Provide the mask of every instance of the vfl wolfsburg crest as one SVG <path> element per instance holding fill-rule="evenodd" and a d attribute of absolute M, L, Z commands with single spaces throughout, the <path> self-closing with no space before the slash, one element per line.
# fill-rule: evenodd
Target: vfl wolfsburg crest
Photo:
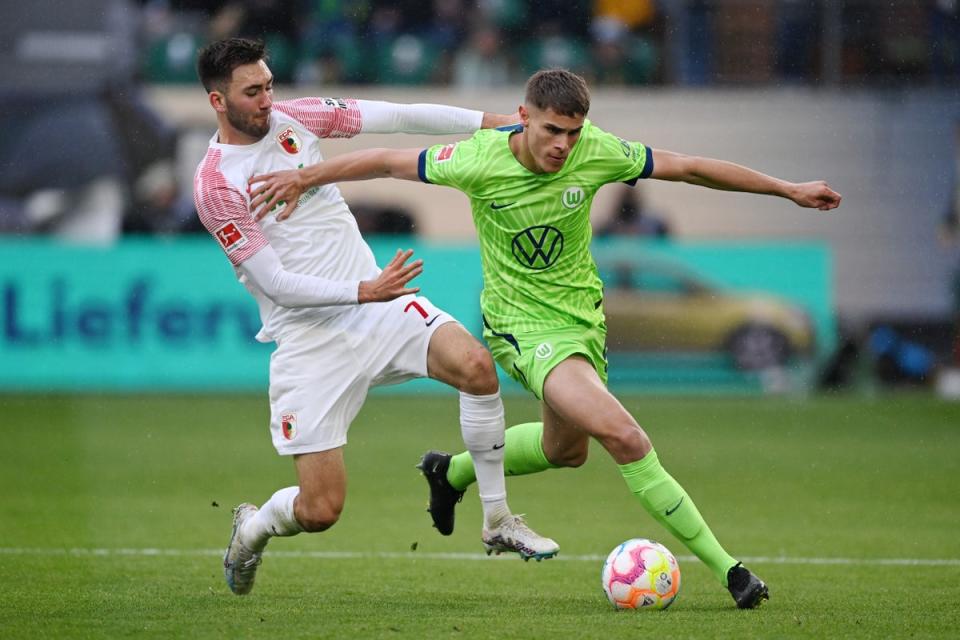
<path fill-rule="evenodd" d="M 574 209 L 580 206 L 585 200 L 584 190 L 578 186 L 574 186 L 566 189 L 561 196 L 561 201 L 563 206 L 568 209 Z"/>
<path fill-rule="evenodd" d="M 535 350 L 535 357 L 538 359 L 547 359 L 551 357 L 553 353 L 553 348 L 552 344 L 548 342 L 545 342 L 538 345 Z"/>
<path fill-rule="evenodd" d="M 549 226 L 535 226 L 526 229 L 515 235 L 512 241 L 512 252 L 515 258 L 522 266 L 536 270 L 546 269 L 554 264 L 562 253 L 564 242 L 563 234 L 556 228 Z"/>

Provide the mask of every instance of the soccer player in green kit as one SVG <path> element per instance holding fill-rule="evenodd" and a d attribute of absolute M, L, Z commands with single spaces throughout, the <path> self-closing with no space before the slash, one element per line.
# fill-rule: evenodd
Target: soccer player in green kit
<path fill-rule="evenodd" d="M 517 425 L 506 431 L 504 464 L 507 475 L 522 475 L 559 467 L 578 467 L 587 460 L 589 436 L 595 438 L 615 460 L 627 485 L 646 511 L 707 565 L 741 608 L 753 608 L 769 597 L 767 585 L 722 548 L 685 490 L 664 470 L 647 434 L 606 387 L 605 328 L 601 281 L 591 253 L 590 203 L 603 184 L 649 178 L 677 181 L 718 189 L 781 196 L 803 207 L 829 210 L 838 207 L 841 197 L 824 182 L 790 183 L 726 161 L 686 156 L 622 140 L 587 121 L 590 94 L 582 78 L 565 70 L 539 71 L 528 80 L 524 104 L 519 109 L 521 125 L 478 132 L 466 141 L 419 150 L 373 149 L 346 154 L 312 167 L 252 177 L 252 209 L 259 220 L 276 197 L 290 204 L 276 216 L 279 221 L 291 215 L 300 194 L 311 187 L 337 181 L 392 177 L 457 187 L 469 197 L 480 243 L 484 283 L 481 299 L 485 338 L 499 366 L 542 401 L 542 422 Z M 430 511 L 435 525 L 444 536 L 453 532 L 455 505 L 475 478 L 469 456 L 430 451 L 419 464 L 431 486 Z"/>

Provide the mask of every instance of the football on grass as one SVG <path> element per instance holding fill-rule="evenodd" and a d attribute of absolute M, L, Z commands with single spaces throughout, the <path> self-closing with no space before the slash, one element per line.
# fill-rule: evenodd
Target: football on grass
<path fill-rule="evenodd" d="M 646 539 L 631 539 L 619 545 L 608 555 L 602 570 L 602 587 L 610 602 L 618 609 L 644 609 L 661 610 L 667 608 L 675 600 L 680 588 L 680 572 L 679 565 L 674 555 L 662 544 Z"/>

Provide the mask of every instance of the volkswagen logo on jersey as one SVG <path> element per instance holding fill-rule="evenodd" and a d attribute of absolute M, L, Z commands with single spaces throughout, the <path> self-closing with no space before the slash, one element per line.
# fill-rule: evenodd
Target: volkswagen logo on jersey
<path fill-rule="evenodd" d="M 566 188 L 561 197 L 561 201 L 563 206 L 568 209 L 574 209 L 580 206 L 585 200 L 583 188 L 577 186 Z"/>
<path fill-rule="evenodd" d="M 512 241 L 512 252 L 516 260 L 523 266 L 531 269 L 540 270 L 545 269 L 553 265 L 562 253 L 564 242 L 563 234 L 556 228 L 549 226 L 535 226 L 526 229 L 515 235 Z"/>

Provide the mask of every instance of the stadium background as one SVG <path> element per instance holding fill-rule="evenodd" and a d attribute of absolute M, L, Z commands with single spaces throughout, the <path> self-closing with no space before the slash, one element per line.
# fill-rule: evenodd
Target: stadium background
<path fill-rule="evenodd" d="M 215 558 L 224 533 L 226 510 L 209 507 L 262 498 L 292 475 L 287 462 L 274 458 L 265 434 L 267 347 L 252 342 L 257 313 L 217 247 L 199 228 L 192 206 L 192 173 L 216 125 L 192 70 L 196 48 L 214 37 L 237 34 L 263 38 L 272 46 L 278 98 L 313 95 L 446 103 L 500 112 L 516 109 L 527 74 L 540 66 L 563 65 L 584 73 L 592 87 L 591 120 L 622 137 L 679 152 L 727 158 L 791 180 L 827 179 L 845 198 L 838 212 L 805 212 L 784 201 L 650 182 L 641 191 L 647 225 L 595 240 L 600 262 L 634 254 L 667 257 L 730 292 L 767 291 L 804 308 L 816 326 L 816 351 L 785 366 L 743 373 L 722 356 L 613 354 L 613 383 L 711 514 L 736 513 L 736 522 L 718 518 L 717 532 L 760 557 L 758 566 L 780 590 L 765 628 L 723 618 L 714 608 L 703 568 L 684 558 L 688 588 L 670 617 L 644 623 L 674 635 L 836 635 L 896 636 L 912 624 L 918 635 L 948 636 L 960 621 L 946 605 L 957 600 L 960 455 L 956 330 L 960 274 L 960 4 L 951 0 L 714 0 L 402 2 L 352 1 L 39 0 L 0 8 L 0 236 L 0 539 L 0 636 L 110 636 L 147 630 L 155 635 L 251 635 L 279 617 L 273 608 L 196 598 L 196 585 L 223 596 Z M 327 536 L 278 545 L 259 591 L 289 608 L 279 615 L 295 628 L 269 627 L 271 636 L 304 634 L 318 608 L 332 635 L 424 637 L 437 624 L 483 637 L 483 612 L 501 606 L 457 582 L 428 587 L 448 611 L 426 612 L 416 585 L 446 574 L 445 554 L 475 554 L 468 535 L 439 540 L 423 525 L 420 481 L 408 468 L 425 446 L 458 448 L 454 402 L 440 386 L 411 384 L 372 399 L 351 436 L 351 514 Z M 626 496 L 611 497 L 609 465 L 597 451 L 586 468 L 573 475 L 511 482 L 511 496 L 529 508 L 538 527 L 562 537 L 572 561 L 533 575 L 516 570 L 457 568 L 465 582 L 503 593 L 517 605 L 515 637 L 602 637 L 637 630 L 622 619 L 611 621 L 596 599 L 597 556 L 630 534 L 664 535 L 652 525 L 623 524 L 635 508 Z M 386 180 L 340 186 L 380 259 L 399 246 L 413 246 L 426 261 L 425 292 L 478 333 L 479 271 L 466 200 L 454 191 Z M 385 561 L 390 567 L 380 615 L 358 623 L 353 600 Z M 420 136 L 365 136 L 325 143 L 326 156 L 370 146 L 427 146 L 439 139 Z M 596 199 L 592 216 L 598 230 L 608 230 L 624 194 L 607 186 Z M 890 568 L 902 567 L 930 591 L 927 615 L 914 618 L 916 596 Z M 535 419 L 536 407 L 518 394 L 508 399 L 509 420 Z M 557 488 L 583 511 L 570 520 L 557 506 Z M 412 571 L 403 558 L 415 539 L 427 555 Z M 401 542 L 376 536 L 387 513 Z M 826 597 L 843 605 L 834 617 L 817 613 Z M 732 469 L 757 497 L 748 506 Z M 341 587 L 333 600 L 317 572 Z M 477 518 L 468 498 L 461 519 Z M 397 479 L 385 492 L 380 474 Z M 911 469 L 892 481 L 890 469 Z"/>
<path fill-rule="evenodd" d="M 92 0 L 65 4 L 48 1 L 4 8 L 2 49 L 11 59 L 2 84 L 4 141 L 0 196 L 5 298 L 0 384 L 9 389 L 134 388 L 229 388 L 210 366 L 204 375 L 157 374 L 164 349 L 142 351 L 135 338 L 112 346 L 100 335 L 133 323 L 116 298 L 140 280 L 164 279 L 161 255 L 180 264 L 190 261 L 198 228 L 190 195 L 193 171 L 211 134 L 213 121 L 193 74 L 194 50 L 209 38 L 237 33 L 265 39 L 272 47 L 278 98 L 314 94 L 447 103 L 501 112 L 511 112 L 521 100 L 523 78 L 541 65 L 561 64 L 586 74 L 593 88 L 592 120 L 623 137 L 676 151 L 731 159 L 796 181 L 824 177 L 845 195 L 843 209 L 834 216 L 799 211 L 782 201 L 653 183 L 642 186 L 642 209 L 660 229 L 655 245 L 731 252 L 700 275 L 725 288 L 743 291 L 766 290 L 803 307 L 816 325 L 817 347 L 789 388 L 809 388 L 825 376 L 833 383 L 850 381 L 881 359 L 885 379 L 924 385 L 935 381 L 938 365 L 950 363 L 957 247 L 938 240 L 956 181 L 957 139 L 958 16 L 955 2 L 673 1 L 543 3 L 442 0 L 433 3 L 237 1 L 233 2 Z M 471 223 L 462 194 L 400 181 L 341 185 L 367 234 L 404 232 L 423 242 L 429 275 L 432 248 L 473 243 Z M 674 379 L 679 387 L 715 388 L 717 379 L 741 381 L 730 389 L 764 388 L 756 376 L 731 373 L 726 362 L 690 360 L 659 358 L 639 380 Z M 786 278 L 778 285 L 762 277 L 775 269 L 796 274 L 804 267 L 770 253 L 771 266 L 738 267 L 737 256 L 777 244 L 810 246 L 822 276 L 813 293 Z M 250 373 L 233 381 L 246 391 L 263 385 L 262 348 L 239 339 L 215 351 L 230 370 Z M 420 136 L 367 136 L 327 143 L 327 155 L 365 146 L 426 146 L 439 140 Z M 130 266 L 113 291 L 84 292 L 97 262 Z M 472 328 L 477 327 L 477 310 L 438 280 L 429 288 Z M 592 214 L 598 229 L 610 222 L 624 194 L 609 186 L 597 196 Z M 244 301 L 224 261 L 212 286 L 234 305 Z M 75 376 L 64 371 L 82 371 L 83 358 L 98 353 L 114 376 Z M 216 360 L 196 342 L 168 353 Z M 23 269 L 18 254 L 44 256 L 42 269 Z M 472 258 L 449 263 L 475 279 Z M 32 326 L 37 322 L 92 325 L 71 329 Z M 870 341 L 877 327 L 891 328 L 893 337 Z M 634 236 L 642 255 L 649 232 Z M 118 317 L 106 319 L 110 305 L 119 306 Z M 140 260 L 124 260 L 130 246 Z M 208 296 L 202 307 L 221 304 Z M 605 239 L 596 246 L 602 262 Z M 170 245 L 185 247 L 182 259 Z"/>

